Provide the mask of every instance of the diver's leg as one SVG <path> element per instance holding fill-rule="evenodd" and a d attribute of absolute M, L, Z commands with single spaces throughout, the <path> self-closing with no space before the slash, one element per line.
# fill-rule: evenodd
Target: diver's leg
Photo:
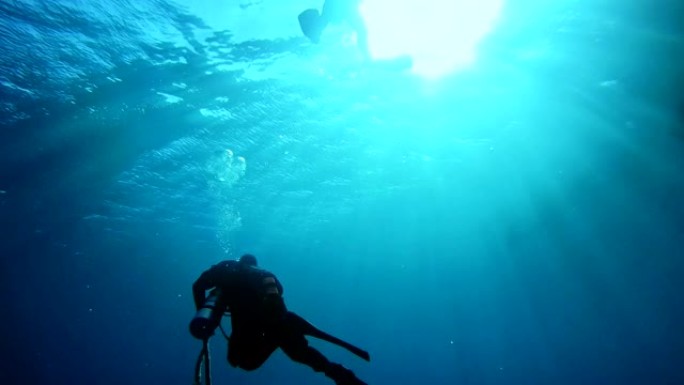
<path fill-rule="evenodd" d="M 289 334 L 282 337 L 280 343 L 281 348 L 289 358 L 296 362 L 310 366 L 315 372 L 324 372 L 331 363 L 324 355 L 317 350 L 309 346 L 307 341 L 304 335 Z"/>
<path fill-rule="evenodd" d="M 260 367 L 269 357 L 278 346 L 276 341 L 264 337 L 263 333 L 256 331 L 252 332 L 243 332 L 233 333 L 230 338 L 228 345 L 227 359 L 231 366 L 240 368 L 244 370 L 251 371 Z"/>
<path fill-rule="evenodd" d="M 280 335 L 280 347 L 289 358 L 296 362 L 310 366 L 315 372 L 322 372 L 328 377 L 334 380 L 337 385 L 368 385 L 357 378 L 353 372 L 339 364 L 330 362 L 322 353 L 308 345 L 308 342 L 303 334 L 295 327 L 293 327 L 294 323 L 289 323 L 286 321 Z"/>
<path fill-rule="evenodd" d="M 355 374 L 350 370 L 339 364 L 335 363 L 330 363 L 328 367 L 326 368 L 325 373 L 326 376 L 334 380 L 337 385 L 368 385 L 368 384 L 357 378 Z"/>

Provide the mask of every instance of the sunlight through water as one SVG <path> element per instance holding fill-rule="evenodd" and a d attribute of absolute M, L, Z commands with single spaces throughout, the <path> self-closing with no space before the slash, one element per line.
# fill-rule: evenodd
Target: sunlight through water
<path fill-rule="evenodd" d="M 369 0 L 365 0 L 361 5 L 360 10 L 368 28 L 368 39 L 371 56 L 375 59 L 390 59 L 408 55 L 413 58 L 413 72 L 426 77 L 436 78 L 470 65 L 474 62 L 478 43 L 494 28 L 503 6 L 503 0 Z"/>

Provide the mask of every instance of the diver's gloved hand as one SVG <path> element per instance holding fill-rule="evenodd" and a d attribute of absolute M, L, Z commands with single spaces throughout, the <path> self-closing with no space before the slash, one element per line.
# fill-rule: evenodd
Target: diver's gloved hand
<path fill-rule="evenodd" d="M 337 385 L 368 385 L 356 377 L 354 373 L 350 370 L 339 364 L 330 363 L 324 372 L 326 376 L 334 380 Z"/>

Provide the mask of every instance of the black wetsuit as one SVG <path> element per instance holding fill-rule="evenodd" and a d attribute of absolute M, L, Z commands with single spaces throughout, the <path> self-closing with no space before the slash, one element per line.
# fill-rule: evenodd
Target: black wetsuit
<path fill-rule="evenodd" d="M 283 288 L 275 275 L 268 271 L 233 261 L 224 261 L 213 266 L 202 274 L 193 285 L 193 293 L 195 304 L 199 308 L 204 302 L 207 289 L 217 288 L 221 290 L 221 297 L 231 314 L 232 331 L 228 348 L 228 362 L 233 366 L 248 370 L 254 370 L 260 367 L 277 348 L 281 348 L 285 354 L 294 361 L 310 366 L 315 372 L 323 372 L 338 384 L 361 385 L 365 383 L 357 379 L 352 372 L 338 364 L 332 363 L 317 350 L 309 346 L 301 327 L 303 319 L 286 308 L 282 295 Z"/>

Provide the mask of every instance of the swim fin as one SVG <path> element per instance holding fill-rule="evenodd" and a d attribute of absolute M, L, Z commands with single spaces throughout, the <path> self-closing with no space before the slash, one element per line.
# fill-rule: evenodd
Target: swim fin
<path fill-rule="evenodd" d="M 323 21 L 317 9 L 308 9 L 299 14 L 298 18 L 301 30 L 305 36 L 309 38 L 312 42 L 317 43 L 320 41 L 320 37 L 324 27 Z"/>
<path fill-rule="evenodd" d="M 322 331 L 298 315 L 292 312 L 288 312 L 289 320 L 296 328 L 306 335 L 332 343 L 344 348 L 361 358 L 367 361 L 370 361 L 370 357 L 369 353 L 349 343 Z"/>

